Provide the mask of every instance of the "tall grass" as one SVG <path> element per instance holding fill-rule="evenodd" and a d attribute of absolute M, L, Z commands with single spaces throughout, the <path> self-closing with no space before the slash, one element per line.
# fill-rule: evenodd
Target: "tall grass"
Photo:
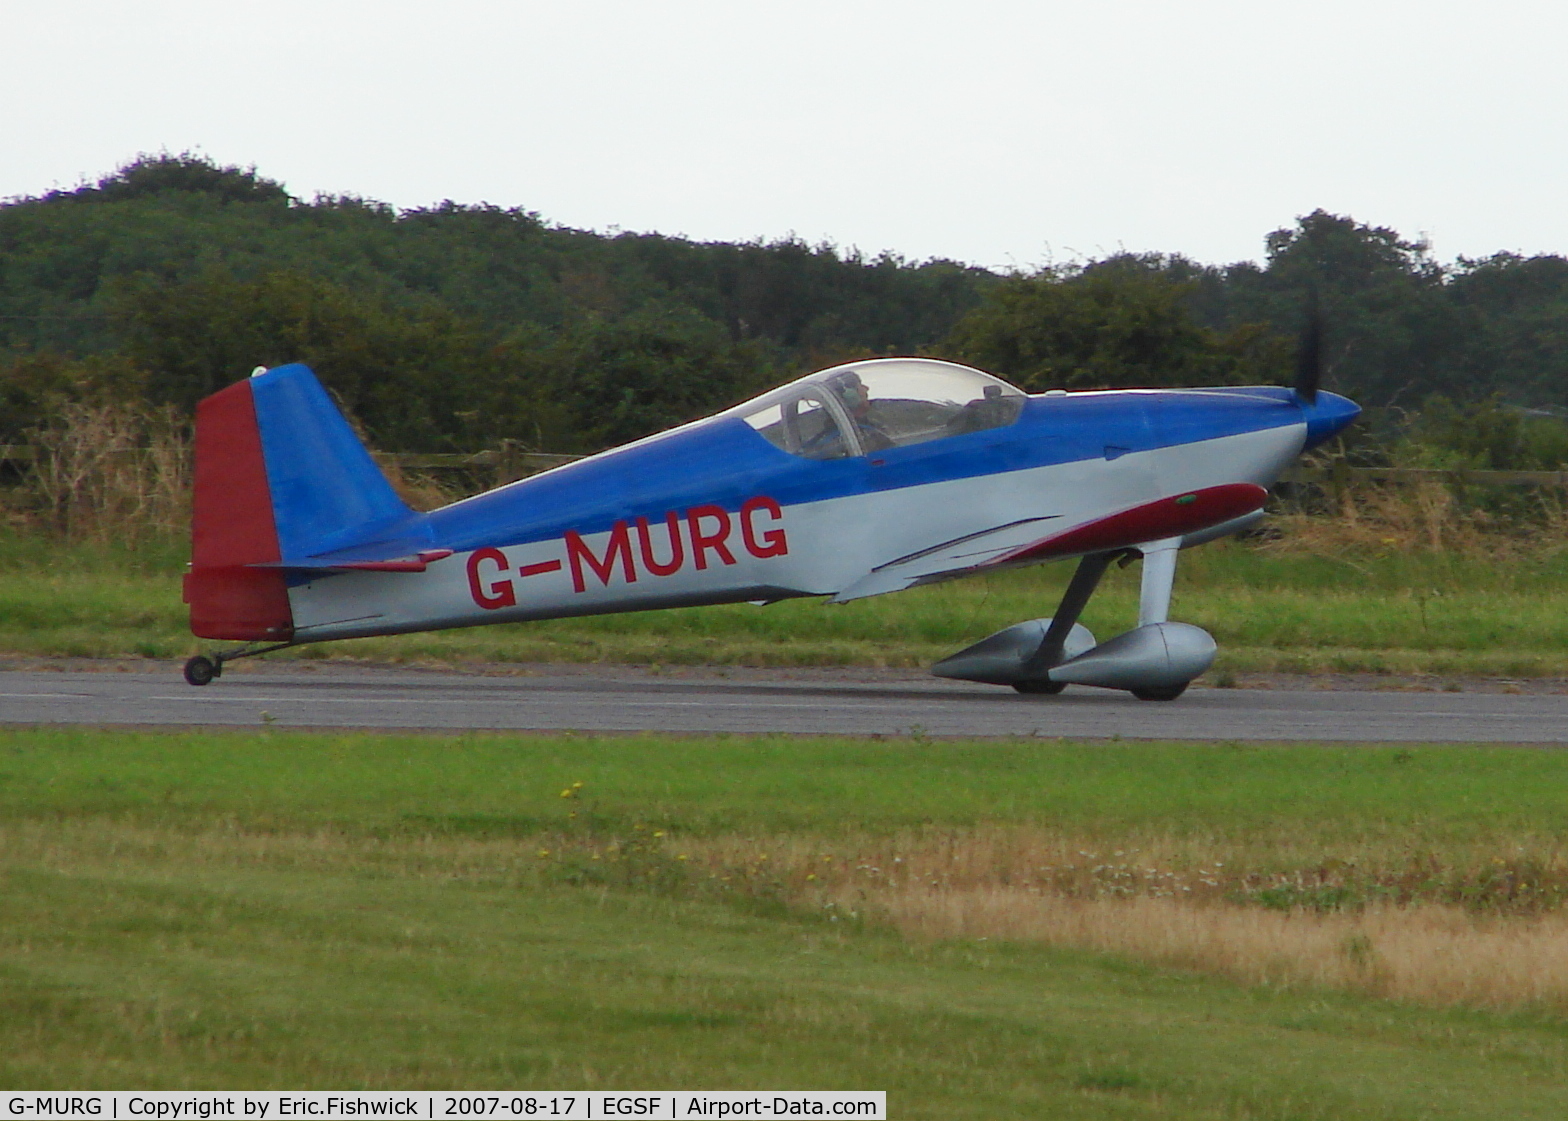
<path fill-rule="evenodd" d="M 1230 906 L 1200 906 L 1146 896 L 1123 900 L 1082 900 L 994 887 L 944 892 L 881 892 L 858 901 L 910 936 L 934 939 L 998 939 L 1109 952 L 1258 985 L 1334 988 L 1435 1005 L 1513 1009 L 1535 1006 L 1568 1013 L 1568 916 L 1557 914 L 1529 920 L 1478 922 L 1474 916 L 1454 908 L 1378 906 L 1359 913 L 1274 912 Z"/>
<path fill-rule="evenodd" d="M 62 406 L 49 423 L 27 434 L 37 451 L 20 493 L 11 497 L 12 509 L 30 517 L 61 541 L 133 544 L 153 538 L 166 538 L 183 532 L 189 520 L 190 452 L 186 431 L 172 410 L 144 409 L 130 406 L 69 403 Z"/>
<path fill-rule="evenodd" d="M 1497 513 L 1475 493 L 1479 488 L 1428 480 L 1404 485 L 1365 483 L 1344 488 L 1312 513 L 1296 502 L 1281 502 L 1263 547 L 1280 552 L 1348 556 L 1375 556 L 1391 552 L 1418 553 L 1529 562 L 1559 556 L 1568 550 L 1568 505 L 1561 490 L 1545 487 L 1508 497 L 1506 513 Z"/>
<path fill-rule="evenodd" d="M 1303 868 L 1274 846 L 1201 842 L 1194 838 L 1073 837 L 1038 829 L 996 828 L 936 830 L 857 840 L 820 834 L 685 836 L 643 825 L 618 833 L 585 836 L 576 830 L 530 837 L 545 872 L 561 881 L 776 904 L 830 922 L 885 923 L 915 939 L 1009 941 L 1106 952 L 1259 985 L 1334 988 L 1434 1005 L 1568 1011 L 1568 866 L 1559 844 L 1492 847 L 1490 855 L 1409 851 L 1410 835 L 1399 838 L 1407 851 L 1392 855 L 1375 843 L 1325 862 L 1320 853 Z"/>
<path fill-rule="evenodd" d="M 25 433 L 36 454 L 16 484 L 0 495 L 14 527 L 41 532 L 59 542 L 134 545 L 184 538 L 188 534 L 192 472 L 192 449 L 189 427 L 174 410 L 118 404 L 66 403 L 59 405 L 44 424 Z M 460 491 L 439 479 L 402 469 L 394 458 L 381 456 L 377 458 L 394 489 L 415 509 L 430 509 L 461 497 Z"/>

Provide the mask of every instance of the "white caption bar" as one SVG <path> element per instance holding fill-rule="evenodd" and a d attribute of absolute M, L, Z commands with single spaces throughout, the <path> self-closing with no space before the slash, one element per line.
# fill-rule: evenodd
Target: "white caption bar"
<path fill-rule="evenodd" d="M 627 1091 L 383 1092 L 272 1091 L 162 1092 L 11 1092 L 0 1093 L 0 1118 L 85 1121 L 207 1121 L 230 1118 L 253 1121 L 308 1118 L 320 1121 L 411 1118 L 435 1119 L 530 1118 L 575 1121 L 633 1118 L 645 1121 L 670 1119 L 853 1118 L 880 1121 L 886 1118 L 886 1092 L 774 1091 Z"/>

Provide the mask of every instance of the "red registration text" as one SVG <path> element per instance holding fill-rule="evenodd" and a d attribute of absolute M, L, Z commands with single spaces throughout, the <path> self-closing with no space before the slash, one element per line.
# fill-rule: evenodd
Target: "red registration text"
<path fill-rule="evenodd" d="M 568 530 L 562 539 L 575 593 L 587 592 L 591 581 L 606 587 L 618 579 L 625 584 L 637 583 L 641 575 L 666 578 L 689 566 L 703 572 L 711 567 L 736 565 L 741 551 L 761 560 L 789 554 L 780 503 L 766 496 L 754 496 L 733 513 L 718 505 L 704 504 L 681 511 L 670 511 L 656 521 L 644 516 L 616 521 L 597 551 L 579 531 Z M 561 570 L 564 562 L 555 560 L 520 566 L 514 571 L 499 548 L 483 548 L 470 554 L 467 565 L 469 588 L 475 604 L 489 611 L 517 605 L 516 578 Z"/>

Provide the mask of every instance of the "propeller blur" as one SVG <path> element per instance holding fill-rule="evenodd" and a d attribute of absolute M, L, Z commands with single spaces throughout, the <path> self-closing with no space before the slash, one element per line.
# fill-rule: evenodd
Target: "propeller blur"
<path fill-rule="evenodd" d="M 198 405 L 192 565 L 184 586 L 194 634 L 248 645 L 186 663 L 187 681 L 208 684 L 230 659 L 302 643 L 567 616 L 814 596 L 840 603 L 963 576 L 1076 556 L 1079 569 L 1055 617 L 1018 624 L 936 665 L 934 673 L 1052 693 L 1072 682 L 1125 689 L 1147 699 L 1170 699 L 1213 661 L 1214 643 L 1203 630 L 1167 620 L 1176 551 L 1248 527 L 1260 518 L 1268 487 L 1302 451 L 1333 436 L 1355 418 L 1359 407 L 1333 393 L 1262 387 L 1026 393 L 979 370 L 930 358 L 888 358 L 853 363 L 812 374 L 715 415 L 428 512 L 405 506 L 309 369 L 297 364 L 261 371 Z M 1145 576 L 1139 627 L 1100 646 L 1076 620 L 1110 561 L 1140 555 Z"/>

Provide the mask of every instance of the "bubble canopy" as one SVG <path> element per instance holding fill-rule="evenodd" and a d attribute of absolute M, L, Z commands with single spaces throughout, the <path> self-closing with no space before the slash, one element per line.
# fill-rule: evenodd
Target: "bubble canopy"
<path fill-rule="evenodd" d="M 845 458 L 1010 425 L 1017 420 L 1027 395 L 1014 386 L 981 371 L 955 363 L 925 358 L 888 358 L 849 363 L 808 375 L 730 410 L 776 446 L 789 453 L 813 459 Z"/>

